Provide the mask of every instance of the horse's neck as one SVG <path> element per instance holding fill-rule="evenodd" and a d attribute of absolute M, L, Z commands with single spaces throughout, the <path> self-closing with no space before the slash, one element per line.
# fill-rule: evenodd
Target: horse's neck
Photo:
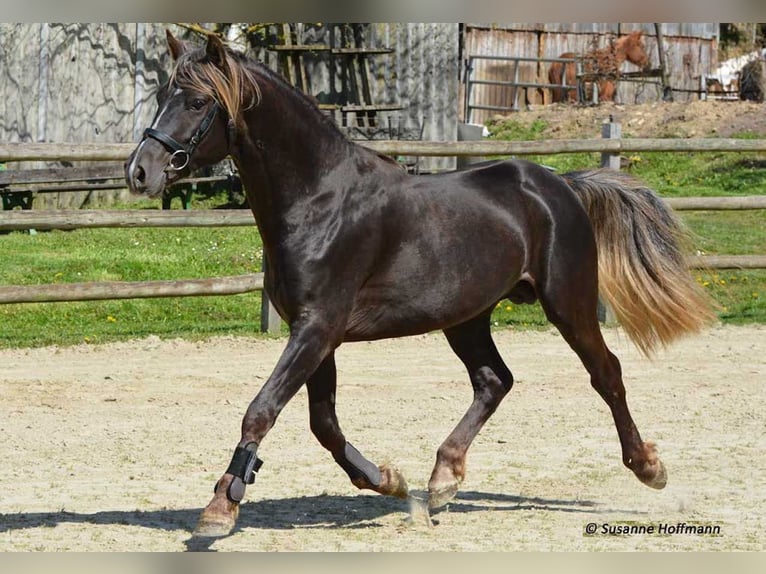
<path fill-rule="evenodd" d="M 263 76 L 261 88 L 261 101 L 251 109 L 245 112 L 246 142 L 240 154 L 244 171 L 254 171 L 253 176 L 261 180 L 267 175 L 272 186 L 277 186 L 273 193 L 290 194 L 297 188 L 309 186 L 318 175 L 333 169 L 348 153 L 349 143 L 343 134 L 309 102 L 291 86 L 267 76 Z M 265 170 L 269 173 L 257 173 Z"/>
<path fill-rule="evenodd" d="M 233 152 L 248 198 L 265 241 L 270 240 L 279 241 L 281 230 L 286 227 L 292 207 L 307 200 L 314 194 L 322 191 L 322 181 L 326 174 L 332 173 L 353 154 L 354 147 L 333 124 L 326 120 L 287 85 L 276 83 L 269 77 L 264 77 L 261 86 L 262 100 L 253 108 L 244 112 L 244 129 Z"/>

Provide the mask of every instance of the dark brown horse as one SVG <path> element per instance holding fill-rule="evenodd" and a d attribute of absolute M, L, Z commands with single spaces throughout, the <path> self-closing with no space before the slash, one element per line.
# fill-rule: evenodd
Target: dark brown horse
<path fill-rule="evenodd" d="M 374 465 L 346 440 L 335 413 L 335 349 L 344 342 L 373 340 L 441 330 L 467 370 L 475 398 L 460 422 L 439 448 L 428 486 L 431 507 L 443 505 L 455 495 L 466 471 L 466 455 L 471 442 L 511 388 L 513 378 L 492 341 L 489 318 L 498 301 L 541 302 L 544 312 L 584 363 L 592 385 L 611 409 L 621 445 L 623 462 L 644 484 L 662 489 L 667 477 L 652 442 L 643 442 L 628 410 L 619 362 L 603 341 L 596 314 L 600 288 L 631 338 L 646 352 L 700 328 L 711 318 L 710 308 L 691 278 L 678 245 L 679 224 L 656 194 L 625 174 L 598 170 L 559 175 L 526 160 L 489 162 L 461 171 L 432 175 L 411 176 L 392 161 L 348 140 L 314 103 L 266 67 L 228 49 L 213 35 L 202 49 L 192 50 L 167 34 L 176 69 L 158 95 L 159 108 L 151 127 L 126 163 L 126 177 L 132 192 L 154 196 L 192 170 L 230 155 L 237 164 L 269 261 L 264 287 L 291 330 L 286 347 L 273 372 L 248 407 L 230 465 L 217 482 L 213 498 L 203 512 L 195 533 L 202 536 L 223 536 L 233 529 L 246 488 L 262 463 L 256 454 L 284 406 L 303 385 L 307 385 L 311 430 L 358 488 L 406 498 L 407 482 L 394 467 Z"/>
<path fill-rule="evenodd" d="M 616 82 L 619 78 L 621 66 L 626 60 L 644 69 L 649 65 L 649 58 L 644 44 L 642 31 L 637 30 L 619 38 L 607 47 L 593 50 L 582 56 L 583 73 L 597 76 L 598 96 L 600 102 L 613 101 L 616 91 Z M 563 84 L 565 79 L 566 86 L 572 86 L 572 89 L 560 87 L 550 89 L 553 103 L 568 101 L 577 102 L 577 87 L 576 64 L 572 63 L 552 62 L 548 74 L 549 84 Z M 577 58 L 576 54 L 569 52 L 560 54 L 559 58 Z"/>

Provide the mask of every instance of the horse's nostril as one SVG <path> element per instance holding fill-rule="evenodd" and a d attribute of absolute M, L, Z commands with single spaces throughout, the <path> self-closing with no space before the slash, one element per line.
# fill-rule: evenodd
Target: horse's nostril
<path fill-rule="evenodd" d="M 134 174 L 134 178 L 137 183 L 139 183 L 143 184 L 145 181 L 146 175 L 145 171 L 142 166 L 138 165 L 135 169 Z"/>

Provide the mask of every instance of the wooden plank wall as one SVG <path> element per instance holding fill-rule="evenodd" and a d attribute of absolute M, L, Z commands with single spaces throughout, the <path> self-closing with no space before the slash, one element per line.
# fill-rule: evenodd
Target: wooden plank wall
<path fill-rule="evenodd" d="M 163 26 L 131 23 L 109 24 L 57 24 L 53 23 L 19 24 L 1 23 L 0 29 L 0 98 L 6 102 L 4 113 L 0 115 L 0 139 L 7 142 L 76 142 L 109 143 L 138 141 L 142 128 L 148 125 L 155 111 L 154 100 L 157 88 L 166 78 L 169 67 Z M 36 205 L 62 208 L 79 206 L 88 199 L 107 203 L 125 195 L 112 192 L 93 192 L 90 198 L 84 193 L 53 194 L 40 200 Z M 25 162 L 16 166 L 22 168 L 56 167 L 65 165 L 61 162 Z"/>
<path fill-rule="evenodd" d="M 8 142 L 135 142 L 156 111 L 154 100 L 157 88 L 166 78 L 170 68 L 165 43 L 165 27 L 184 39 L 191 34 L 174 24 L 155 23 L 23 24 L 0 23 L 0 97 L 5 104 L 0 119 L 0 140 Z M 462 118 L 460 84 L 461 58 L 468 54 L 516 55 L 554 57 L 567 50 L 587 50 L 596 38 L 604 46 L 610 35 L 640 27 L 653 36 L 653 24 L 543 24 L 467 25 L 462 39 L 459 24 L 383 23 L 366 25 L 366 40 L 370 47 L 391 47 L 395 53 L 370 59 L 373 99 L 380 103 L 399 102 L 405 106 L 396 119 L 412 125 L 424 121 L 424 140 L 455 140 L 458 120 Z M 673 85 L 692 88 L 699 86 L 699 74 L 709 72 L 716 64 L 717 24 L 663 24 Z M 331 89 L 326 62 L 307 59 L 314 93 Z M 653 86 L 639 87 L 622 83 L 620 97 L 624 102 L 657 100 L 659 93 Z M 321 26 L 304 25 L 304 43 L 326 42 L 327 32 Z M 484 101 L 510 104 L 508 89 L 485 87 Z M 548 69 L 531 63 L 522 68 L 522 79 L 544 79 Z M 479 72 L 489 78 L 507 79 L 507 65 L 491 65 Z M 449 158 L 426 159 L 425 171 L 454 167 L 454 160 Z M 84 199 L 70 196 L 50 199 L 59 207 L 75 206 Z M 254 54 L 273 68 L 277 65 L 274 55 L 261 50 Z M 657 64 L 656 43 L 651 36 L 647 40 L 653 66 Z M 22 167 L 48 165 L 32 163 Z"/>
<path fill-rule="evenodd" d="M 654 25 L 650 23 L 573 23 L 520 24 L 465 24 L 463 58 L 469 55 L 491 55 L 554 58 L 565 52 L 585 53 L 594 47 L 603 47 L 618 34 L 625 34 L 637 29 L 643 30 L 651 67 L 658 67 L 659 61 Z M 663 23 L 662 28 L 665 39 L 666 62 L 672 87 L 687 90 L 699 89 L 701 74 L 708 74 L 717 66 L 718 24 L 692 23 Z M 618 86 L 618 101 L 625 103 L 641 103 L 661 100 L 661 92 L 655 85 L 623 82 Z M 474 101 L 485 104 L 512 107 L 512 89 L 493 86 L 476 86 Z M 512 63 L 485 61 L 476 63 L 474 78 L 507 81 L 511 79 Z M 521 66 L 521 80 L 546 84 L 548 64 L 527 63 Z M 473 121 L 481 123 L 496 112 L 476 110 L 472 117 Z M 675 101 L 687 101 L 699 97 L 693 93 L 675 92 Z M 541 95 L 530 90 L 531 104 L 542 104 Z M 635 65 L 625 63 L 622 69 L 626 71 L 639 71 Z M 465 118 L 461 99 L 460 119 Z"/>
<path fill-rule="evenodd" d="M 0 97 L 5 103 L 4 113 L 0 115 L 0 140 L 8 142 L 135 142 L 154 116 L 156 89 L 164 82 L 171 67 L 165 41 L 165 28 L 182 38 L 192 37 L 188 31 L 174 24 L 152 23 L 13 24 L 0 22 Z M 405 107 L 395 120 L 412 124 L 425 120 L 424 138 L 440 140 L 455 138 L 457 128 L 458 24 L 367 24 L 366 39 L 370 47 L 393 47 L 395 54 L 371 58 L 370 68 L 375 80 L 372 85 L 373 99 L 379 103 L 401 102 Z M 308 56 L 306 62 L 314 93 L 331 90 L 327 62 L 321 58 Z M 301 29 L 303 43 L 322 43 L 327 41 L 327 27 L 306 24 Z M 48 198 L 60 208 L 78 206 L 84 200 L 77 193 Z M 274 69 L 277 65 L 275 54 L 252 48 L 251 53 Z M 429 158 L 430 169 L 448 168 L 454 162 L 448 158 Z M 54 167 L 61 164 L 34 162 L 19 167 Z"/>

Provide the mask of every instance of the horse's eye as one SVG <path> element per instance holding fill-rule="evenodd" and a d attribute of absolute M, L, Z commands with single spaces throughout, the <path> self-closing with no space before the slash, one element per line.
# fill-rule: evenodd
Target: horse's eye
<path fill-rule="evenodd" d="M 198 111 L 204 107 L 206 102 L 204 99 L 199 98 L 195 98 L 192 102 L 191 104 L 191 108 Z"/>

